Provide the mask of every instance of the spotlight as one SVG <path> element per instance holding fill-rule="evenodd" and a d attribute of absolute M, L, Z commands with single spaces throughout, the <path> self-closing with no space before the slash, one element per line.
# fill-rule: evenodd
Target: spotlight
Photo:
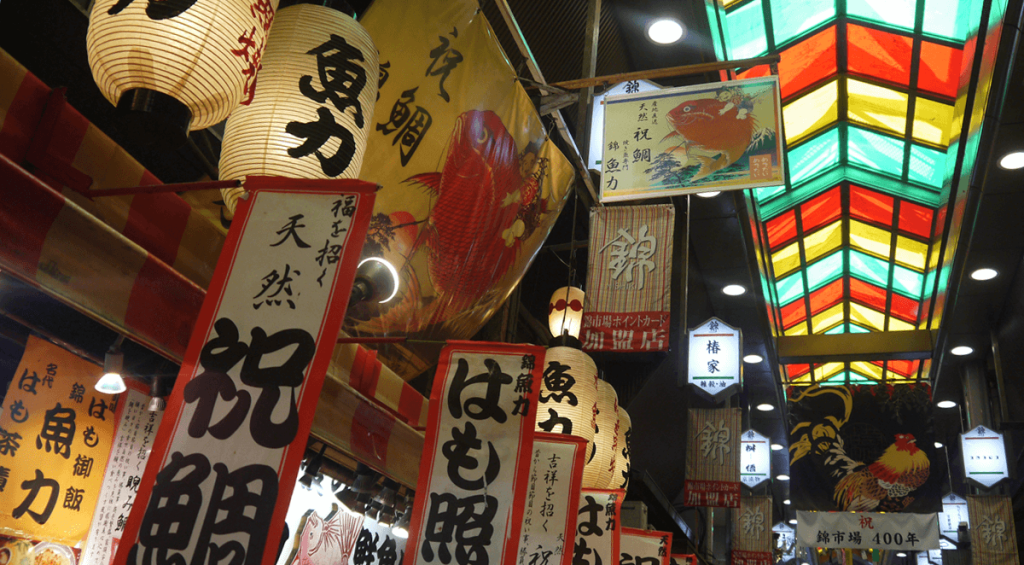
<path fill-rule="evenodd" d="M 394 522 L 396 511 L 396 494 L 400 486 L 397 482 L 385 477 L 383 480 L 381 490 L 374 499 L 374 504 L 379 505 L 379 509 L 377 521 L 382 524 L 390 527 Z"/>
<path fill-rule="evenodd" d="M 123 370 L 123 355 L 120 346 L 125 336 L 119 335 L 116 341 L 106 353 L 104 363 L 104 374 L 96 384 L 95 389 L 99 392 L 107 394 L 119 394 L 126 391 L 126 386 L 121 374 Z"/>
<path fill-rule="evenodd" d="M 395 536 L 401 539 L 407 539 L 409 535 L 409 530 L 413 508 L 413 496 L 411 492 L 405 497 L 405 509 L 401 517 L 392 529 Z"/>
<path fill-rule="evenodd" d="M 944 409 L 953 408 L 957 406 L 956 402 L 949 400 L 942 400 L 937 403 L 936 406 Z"/>
<path fill-rule="evenodd" d="M 762 363 L 763 359 L 760 355 L 754 354 L 750 354 L 743 357 L 743 362 L 750 364 Z"/>
<path fill-rule="evenodd" d="M 981 268 L 972 272 L 970 275 L 972 279 L 980 281 L 985 281 L 990 280 L 996 277 L 998 273 L 994 269 L 988 268 Z"/>
<path fill-rule="evenodd" d="M 163 396 L 161 386 L 161 377 L 155 376 L 151 379 L 150 388 L 150 396 L 152 397 L 147 408 L 149 412 L 162 412 L 166 406 L 166 402 Z"/>
<path fill-rule="evenodd" d="M 738 296 L 743 294 L 747 291 L 744 286 L 732 284 L 727 286 L 722 289 L 723 293 L 730 296 Z"/>
<path fill-rule="evenodd" d="M 949 351 L 954 355 L 959 356 L 963 356 L 970 355 L 974 351 L 972 347 L 962 345 L 954 347 Z"/>
<path fill-rule="evenodd" d="M 1000 159 L 999 164 L 1003 169 L 1014 170 L 1024 168 L 1024 152 L 1016 151 L 1018 152 L 1012 152 L 1005 155 Z"/>
<path fill-rule="evenodd" d="M 769 403 L 763 403 L 756 406 L 757 410 L 764 412 L 766 412 L 774 410 L 775 406 Z"/>
<path fill-rule="evenodd" d="M 304 474 L 300 477 L 299 482 L 303 488 L 310 490 L 314 481 L 319 483 L 318 476 L 321 480 L 323 476 L 319 474 L 323 461 L 323 454 L 326 449 L 325 444 L 316 455 L 309 458 L 304 468 Z"/>
<path fill-rule="evenodd" d="M 400 279 L 397 271 L 393 265 L 385 259 L 377 257 L 369 257 L 362 260 L 358 265 L 350 299 L 350 304 L 365 301 L 375 300 L 382 304 L 391 300 L 397 294 Z"/>
<path fill-rule="evenodd" d="M 686 29 L 681 23 L 676 20 L 669 18 L 661 18 L 651 23 L 647 28 L 647 35 L 651 41 L 662 45 L 674 43 L 678 41 L 684 37 Z"/>

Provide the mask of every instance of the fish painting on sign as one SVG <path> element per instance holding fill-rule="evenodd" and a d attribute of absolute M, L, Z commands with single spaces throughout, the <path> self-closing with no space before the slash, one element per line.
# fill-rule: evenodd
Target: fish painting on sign
<path fill-rule="evenodd" d="M 334 513 L 326 518 L 321 518 L 315 510 L 311 510 L 305 519 L 304 525 L 300 529 L 291 565 L 343 565 L 348 563 L 362 527 L 363 518 L 354 516 L 346 512 L 335 509 Z"/>
<path fill-rule="evenodd" d="M 785 181 L 782 162 L 781 113 L 777 77 L 768 77 L 608 97 L 606 101 L 601 193 L 601 201 L 631 200 L 688 193 L 783 185 Z"/>

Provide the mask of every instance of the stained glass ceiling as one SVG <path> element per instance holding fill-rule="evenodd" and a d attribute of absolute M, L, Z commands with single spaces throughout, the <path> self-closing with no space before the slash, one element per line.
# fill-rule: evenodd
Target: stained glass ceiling
<path fill-rule="evenodd" d="M 723 8 L 708 7 L 715 39 L 723 38 L 721 56 L 734 60 L 778 53 L 789 184 L 753 192 L 770 278 L 765 285 L 778 335 L 790 336 L 931 329 L 932 296 L 940 285 L 939 252 L 944 235 L 948 178 L 957 159 L 950 135 L 954 130 L 956 97 L 961 83 L 966 38 L 977 30 L 969 23 L 980 21 L 980 1 L 966 0 L 725 0 Z M 811 365 L 785 365 L 783 374 L 791 384 L 901 382 L 926 376 L 931 361 L 865 361 Z M 772 69 L 762 65 L 733 76 L 747 78 L 769 75 Z"/>

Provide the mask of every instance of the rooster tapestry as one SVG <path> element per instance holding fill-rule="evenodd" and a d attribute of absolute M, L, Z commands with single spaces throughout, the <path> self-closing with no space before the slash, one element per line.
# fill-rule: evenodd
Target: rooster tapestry
<path fill-rule="evenodd" d="M 790 390 L 790 457 L 791 497 L 796 510 L 879 512 L 907 512 L 924 513 L 941 511 L 941 487 L 946 471 L 944 462 L 933 446 L 931 389 L 927 384 L 910 385 L 842 386 L 816 386 Z"/>

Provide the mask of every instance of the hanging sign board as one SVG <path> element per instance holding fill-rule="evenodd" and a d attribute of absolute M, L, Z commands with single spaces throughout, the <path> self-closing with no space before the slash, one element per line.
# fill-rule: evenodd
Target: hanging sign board
<path fill-rule="evenodd" d="M 409 554 L 404 565 L 449 564 L 453 555 L 471 555 L 479 563 L 516 563 L 532 458 L 536 411 L 545 351 L 543 347 L 482 342 L 453 342 L 442 350 L 431 396 L 429 420 L 419 474 L 417 496 L 408 542 Z"/>
<path fill-rule="evenodd" d="M 740 443 L 741 447 L 740 460 L 740 479 L 743 484 L 751 489 L 770 479 L 770 470 L 771 452 L 769 439 L 754 430 L 749 430 L 743 433 Z"/>
<path fill-rule="evenodd" d="M 783 561 L 794 558 L 796 554 L 796 532 L 792 527 L 783 522 L 778 522 L 772 529 L 773 534 L 775 534 L 774 553 Z"/>
<path fill-rule="evenodd" d="M 912 513 L 872 513 L 797 511 L 797 534 L 800 546 L 861 549 L 871 548 L 910 551 L 919 551 L 939 548 L 937 513 L 920 514 Z"/>
<path fill-rule="evenodd" d="M 774 561 L 772 557 L 772 533 L 769 527 L 772 514 L 771 497 L 765 496 L 753 496 L 751 497 L 742 497 L 739 508 L 732 510 L 734 529 L 731 556 L 731 565 L 773 565 Z"/>
<path fill-rule="evenodd" d="M 290 502 L 285 521 L 286 537 L 275 565 L 347 565 L 363 527 L 364 521 L 369 522 L 363 515 L 354 515 L 346 511 L 335 495 L 332 479 L 324 477 L 318 483 L 314 481 L 310 488 L 297 481 L 292 485 Z"/>
<path fill-rule="evenodd" d="M 941 549 L 950 550 L 955 550 L 957 547 L 954 542 L 958 542 L 958 527 L 961 522 L 965 522 L 969 525 L 969 515 L 967 501 L 953 493 L 951 493 L 943 497 L 942 502 L 943 511 L 939 513 L 940 541 Z"/>
<path fill-rule="evenodd" d="M 712 397 L 717 401 L 736 392 L 741 384 L 742 331 L 738 328 L 734 328 L 717 318 L 713 317 L 697 327 L 689 330 L 688 369 L 688 383 Z"/>
<path fill-rule="evenodd" d="M 990 488 L 1000 481 L 1009 477 L 1004 439 L 1003 434 L 993 431 L 981 425 L 963 434 L 960 434 L 962 455 L 966 478 L 986 488 Z"/>
<path fill-rule="evenodd" d="M 619 565 L 670 565 L 670 555 L 672 540 L 672 534 L 668 532 L 652 531 L 624 527 L 621 529 L 620 540 Z"/>
<path fill-rule="evenodd" d="M 604 108 L 605 99 L 609 96 L 621 94 L 633 94 L 660 90 L 662 87 L 652 82 L 644 80 L 632 80 L 620 83 L 610 87 L 602 93 L 594 95 L 591 107 L 591 119 L 590 138 L 588 157 L 588 169 L 601 170 L 602 157 L 603 153 L 604 125 L 605 121 Z"/>
<path fill-rule="evenodd" d="M 653 92 L 609 96 L 605 101 L 605 121 L 600 198 L 602 202 L 642 199 L 700 192 L 784 185 L 785 181 L 782 163 L 781 108 L 777 76 L 667 89 Z"/>
<path fill-rule="evenodd" d="M 618 563 L 620 554 L 620 533 L 621 505 L 625 495 L 624 490 L 605 490 L 583 488 L 580 493 L 574 548 L 574 562 L 578 565 L 605 565 Z"/>
<path fill-rule="evenodd" d="M 347 554 L 347 559 L 340 562 L 348 565 L 401 565 L 402 558 L 405 554 L 406 539 L 395 536 L 391 527 L 369 518 L 358 517 L 362 522 L 362 527 L 355 541 L 354 548 Z M 328 542 L 321 545 L 330 560 L 319 562 L 331 565 L 339 563 L 334 557 L 340 552 L 344 560 L 345 554 Z M 317 534 L 325 535 L 320 531 L 310 528 Z M 305 562 L 300 558 L 297 565 L 301 565 Z M 314 559 L 310 559 L 312 564 L 319 563 Z M 345 514 L 344 510 L 338 513 Z"/>
<path fill-rule="evenodd" d="M 579 503 L 579 492 L 582 487 L 582 475 L 585 464 L 588 442 L 580 437 L 539 432 L 535 434 L 524 517 L 518 552 L 518 565 L 535 565 L 540 562 L 552 565 L 571 565 L 573 553 L 572 545 L 567 545 L 567 540 L 573 540 Z"/>
<path fill-rule="evenodd" d="M 220 561 L 229 550 L 236 564 L 270 565 L 276 557 L 291 493 L 305 447 L 319 395 L 344 314 L 373 205 L 375 185 L 355 180 L 304 180 L 249 176 L 245 184 L 250 196 L 241 200 L 196 324 L 151 454 L 134 505 L 115 557 L 116 565 L 151 565 L 157 557 L 184 563 Z"/>
<path fill-rule="evenodd" d="M 1013 508 L 1010 498 L 1003 496 L 981 496 L 971 495 L 967 497 L 971 524 L 970 534 L 973 563 L 1000 565 L 1019 565 L 1019 558 Z"/>
<path fill-rule="evenodd" d="M 686 463 L 686 479 L 684 483 L 685 505 L 692 506 L 738 508 L 740 503 L 739 453 L 740 439 L 741 410 L 737 408 L 721 409 L 690 409 L 688 416 L 688 432 Z"/>

